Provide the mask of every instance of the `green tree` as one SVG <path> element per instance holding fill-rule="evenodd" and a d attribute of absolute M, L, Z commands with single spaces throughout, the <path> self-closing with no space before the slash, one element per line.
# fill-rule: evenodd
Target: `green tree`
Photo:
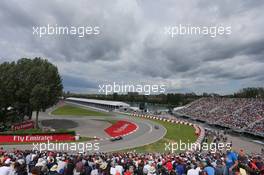
<path fill-rule="evenodd" d="M 18 87 L 15 95 L 16 99 L 15 102 L 14 107 L 18 109 L 22 112 L 23 111 L 27 111 L 25 112 L 31 119 L 32 115 L 32 112 L 33 110 L 30 104 L 30 102 L 31 92 L 34 86 L 35 82 L 35 76 L 37 75 L 32 74 L 31 70 L 35 68 L 34 67 L 32 59 L 23 58 L 19 60 L 18 59 L 16 66 L 16 70 L 17 76 L 15 77 L 17 84 Z"/>
<path fill-rule="evenodd" d="M 32 90 L 31 93 L 30 103 L 32 107 L 36 112 L 36 123 L 35 127 L 38 128 L 38 125 L 39 111 L 45 110 L 48 106 L 47 106 L 49 98 L 48 99 L 49 93 L 48 87 L 44 87 L 40 84 L 36 84 Z"/>
<path fill-rule="evenodd" d="M 15 100 L 15 96 L 14 95 L 17 88 L 16 86 L 15 77 L 16 76 L 15 69 L 15 64 L 14 62 L 10 63 L 6 62 L 1 64 L 0 65 L 0 104 L 1 116 L 0 120 L 5 120 L 5 118 L 4 118 L 6 115 L 8 107 L 13 105 L 11 104 L 13 104 Z"/>
<path fill-rule="evenodd" d="M 8 63 L 7 62 L 0 64 L 0 110 L 2 114 L 0 117 L 5 115 L 8 107 L 11 106 L 16 108 L 20 113 L 25 112 L 30 116 L 32 115 L 32 111 L 36 111 L 36 127 L 38 127 L 38 115 L 40 111 L 43 111 L 57 103 L 62 94 L 62 88 L 63 90 L 62 81 L 60 75 L 59 75 L 57 67 L 52 64 L 47 60 L 39 58 L 31 59 L 23 58 L 15 62 Z"/>
<path fill-rule="evenodd" d="M 61 98 L 62 94 L 62 90 L 63 88 L 61 78 L 58 72 L 58 71 L 57 67 L 47 61 L 40 58 L 35 58 L 33 61 L 33 66 L 30 72 L 31 79 L 34 80 L 33 86 L 30 95 L 30 105 L 35 112 L 36 110 L 36 127 L 38 127 L 38 116 L 40 111 L 44 111 L 58 102 L 60 96 Z"/>

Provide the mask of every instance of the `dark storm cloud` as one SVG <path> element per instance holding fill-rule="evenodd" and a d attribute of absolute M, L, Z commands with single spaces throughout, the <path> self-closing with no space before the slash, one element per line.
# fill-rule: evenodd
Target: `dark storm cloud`
<path fill-rule="evenodd" d="M 189 1 L 181 0 L 176 1 L 172 0 L 147 1 L 116 0 L 112 1 L 92 0 L 63 1 L 59 0 L 37 1 L 26 0 L 18 1 L 13 0 L 9 1 L 3 0 L 0 4 L 0 20 L 1 24 L 0 43 L 0 63 L 10 58 L 15 59 L 22 57 L 31 57 L 40 56 L 45 57 L 58 66 L 63 78 L 65 87 L 72 90 L 84 91 L 88 89 L 97 89 L 97 83 L 118 81 L 126 82 L 163 83 L 167 85 L 169 89 L 190 89 L 200 91 L 201 86 L 212 91 L 219 91 L 215 88 L 219 82 L 226 85 L 226 89 L 220 92 L 229 92 L 234 87 L 233 83 L 239 81 L 239 84 L 258 85 L 263 85 L 264 69 L 264 37 L 263 32 L 264 22 L 261 18 L 264 8 L 264 2 L 260 1 L 242 0 L 227 1 L 219 0 L 215 1 L 205 0 L 199 1 L 193 0 Z M 181 37 L 171 38 L 163 34 L 163 30 L 166 25 L 189 24 L 199 26 L 223 25 L 232 27 L 232 34 L 228 36 L 220 36 L 213 38 L 202 36 Z M 32 35 L 32 27 L 36 25 L 45 26 L 49 24 L 67 26 L 100 26 L 100 35 L 81 38 L 74 36 L 45 36 L 41 38 Z M 212 82 L 216 85 L 211 86 Z"/>

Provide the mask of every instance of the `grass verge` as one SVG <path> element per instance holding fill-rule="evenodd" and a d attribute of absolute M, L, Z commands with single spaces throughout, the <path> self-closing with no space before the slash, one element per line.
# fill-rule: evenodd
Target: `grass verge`
<path fill-rule="evenodd" d="M 180 141 L 183 143 L 193 143 L 196 141 L 197 137 L 195 134 L 195 129 L 191 126 L 188 125 L 171 123 L 163 121 L 155 120 L 151 120 L 162 125 L 167 129 L 167 132 L 165 136 L 160 140 L 154 143 L 147 145 L 130 149 L 123 150 L 123 152 L 128 152 L 147 153 L 159 152 L 161 153 L 170 152 L 169 150 L 165 150 L 165 144 L 174 143 L 180 143 Z M 182 151 L 178 150 L 173 153 L 178 153 Z"/>
<path fill-rule="evenodd" d="M 79 116 L 107 116 L 110 115 L 104 112 L 101 112 L 93 110 L 86 109 L 75 106 L 68 105 L 64 105 L 60 107 L 59 107 L 50 113 L 53 115 L 62 115 Z"/>

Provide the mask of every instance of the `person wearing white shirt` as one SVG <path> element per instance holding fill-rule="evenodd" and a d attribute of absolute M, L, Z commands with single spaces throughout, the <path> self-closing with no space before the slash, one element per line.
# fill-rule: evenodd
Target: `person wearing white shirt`
<path fill-rule="evenodd" d="M 116 173 L 115 164 L 112 160 L 111 164 L 110 173 L 111 175 L 115 175 Z"/>
<path fill-rule="evenodd" d="M 5 165 L 1 167 L 0 168 L 0 175 L 9 175 L 11 173 L 12 169 L 10 166 L 11 162 L 10 158 L 9 160 L 8 158 L 4 163 Z"/>
<path fill-rule="evenodd" d="M 199 175 L 200 169 L 201 168 L 197 168 L 195 165 L 191 165 L 191 170 L 190 168 L 187 172 L 187 175 Z"/>
<path fill-rule="evenodd" d="M 116 172 L 118 172 L 122 175 L 124 171 L 123 167 L 121 165 L 117 164 L 115 167 Z"/>
<path fill-rule="evenodd" d="M 144 164 L 143 171 L 145 174 L 148 174 L 149 171 L 151 166 L 148 164 L 148 161 L 145 166 Z"/>

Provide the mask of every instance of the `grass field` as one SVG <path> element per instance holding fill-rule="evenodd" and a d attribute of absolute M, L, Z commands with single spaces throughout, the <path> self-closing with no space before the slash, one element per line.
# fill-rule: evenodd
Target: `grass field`
<path fill-rule="evenodd" d="M 53 111 L 52 112 L 51 114 L 54 115 L 62 115 L 79 116 L 108 116 L 109 114 L 102 112 L 86 109 L 74 106 L 68 105 L 64 105 L 60 107 L 59 107 Z"/>
<path fill-rule="evenodd" d="M 167 132 L 163 139 L 160 140 L 154 143 L 140 147 L 135 148 L 126 150 L 124 150 L 125 152 L 130 151 L 134 151 L 139 153 L 152 152 L 158 152 L 165 153 L 163 152 L 169 152 L 169 150 L 167 150 L 165 151 L 165 144 L 172 143 L 179 143 L 180 141 L 184 143 L 193 143 L 196 141 L 197 137 L 195 134 L 195 130 L 192 126 L 180 124 L 175 124 L 167 122 L 155 120 L 152 120 L 164 126 L 167 130 Z M 181 152 L 179 151 L 175 151 L 175 153 L 177 152 Z"/>

